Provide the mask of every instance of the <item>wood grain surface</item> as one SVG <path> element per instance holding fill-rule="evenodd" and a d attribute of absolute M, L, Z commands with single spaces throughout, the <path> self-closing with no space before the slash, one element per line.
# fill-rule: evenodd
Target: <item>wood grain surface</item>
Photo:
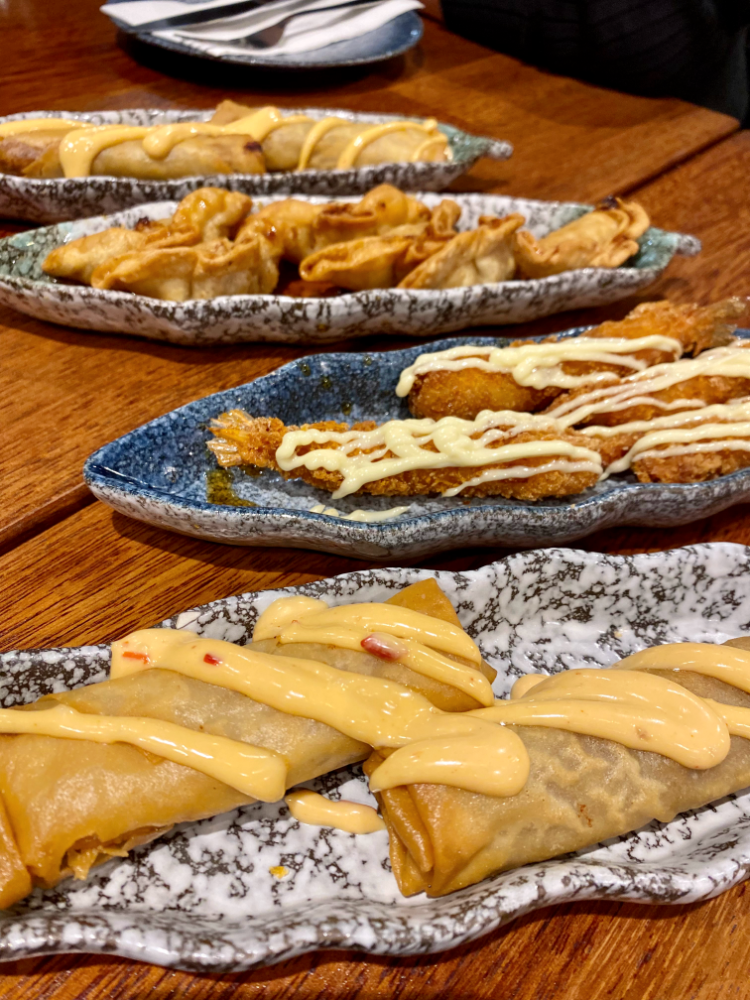
<path fill-rule="evenodd" d="M 108 336 L 58 328 L 4 309 L 0 314 L 4 361 L 0 369 L 0 422 L 10 444 L 0 484 L 0 547 L 12 544 L 89 502 L 90 496 L 80 477 L 83 462 L 94 449 L 150 419 L 186 402 L 252 379 L 311 350 L 273 345 L 243 345 L 206 350 L 153 344 L 134 337 Z M 658 284 L 646 290 L 641 298 L 667 297 L 679 301 L 711 301 L 727 295 L 750 293 L 750 188 L 744 180 L 750 173 L 750 132 L 740 132 L 690 160 L 688 164 L 635 191 L 656 222 L 666 228 L 691 232 L 703 239 L 704 251 L 694 259 L 676 258 Z M 611 307 L 560 315 L 512 329 L 530 335 L 622 316 L 639 301 L 632 298 Z M 333 350 L 364 349 L 373 351 L 403 346 L 408 342 L 399 338 L 371 336 L 360 341 L 335 344 Z M 707 185 L 714 195 L 706 199 Z"/>
<path fill-rule="evenodd" d="M 705 243 L 700 257 L 673 262 L 666 276 L 643 297 L 709 301 L 731 294 L 747 294 L 750 274 L 750 137 L 732 119 L 671 99 L 654 100 L 618 94 L 550 75 L 452 35 L 439 25 L 428 21 L 423 44 L 404 57 L 381 66 L 333 74 L 255 74 L 179 58 L 129 44 L 97 10 L 100 0 L 8 0 L 0 6 L 2 49 L 0 114 L 46 108 L 207 107 L 225 95 L 288 106 L 303 103 L 420 115 L 435 114 L 464 128 L 511 140 L 517 151 L 508 163 L 481 162 L 458 188 L 590 201 L 612 192 L 636 192 L 660 226 L 696 233 Z M 275 346 L 248 346 L 198 351 L 67 330 L 4 311 L 0 315 L 0 420 L 3 462 L 0 487 L 0 649 L 106 641 L 133 628 L 153 624 L 177 610 L 242 591 L 292 585 L 367 566 L 363 562 L 308 552 L 235 548 L 187 539 L 131 521 L 92 500 L 81 480 L 81 465 L 91 449 L 182 403 L 255 377 L 308 351 Z M 0 966 L 0 1000 L 219 998 L 237 1000 L 413 998 L 491 998 L 495 1000 L 719 1000 L 747 996 L 747 955 L 750 942 L 746 886 L 742 885 L 707 904 L 661 909 L 613 903 L 583 903 L 539 911 L 470 945 L 436 956 L 393 961 L 342 952 L 318 953 L 240 976 L 195 976 L 109 957 L 59 956 Z M 675 530 L 610 529 L 580 542 L 589 551 L 632 553 L 714 539 L 750 543 L 750 506 L 737 508 Z M 517 329 L 528 335 L 624 315 L 634 300 L 605 309 L 556 317 Z M 480 566 L 505 553 L 482 548 L 420 561 L 433 568 L 462 569 Z M 402 346 L 401 340 L 369 338 L 356 344 L 367 351 Z M 25 229 L 24 224 L 0 223 L 0 235 Z"/>

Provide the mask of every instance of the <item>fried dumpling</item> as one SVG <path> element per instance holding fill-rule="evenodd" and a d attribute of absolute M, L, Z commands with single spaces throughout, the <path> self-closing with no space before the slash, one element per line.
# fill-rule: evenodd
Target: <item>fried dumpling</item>
<path fill-rule="evenodd" d="M 170 225 L 173 230 L 189 229 L 199 233 L 201 241 L 209 241 L 222 238 L 233 238 L 240 224 L 249 213 L 252 207 L 252 198 L 245 194 L 214 187 L 203 187 L 183 198 L 173 216 Z"/>
<path fill-rule="evenodd" d="M 333 244 L 306 257 L 300 264 L 300 275 L 305 282 L 329 282 L 351 291 L 394 287 L 420 264 L 434 255 L 456 236 L 454 226 L 460 214 L 460 207 L 454 202 L 445 200 L 431 212 L 427 211 L 429 218 L 395 227 L 384 235 L 375 235 Z"/>
<path fill-rule="evenodd" d="M 540 278 L 578 268 L 589 267 L 613 268 L 619 266 L 638 251 L 637 239 L 649 228 L 650 218 L 639 203 L 613 199 L 614 205 L 605 204 L 537 240 L 529 231 L 523 230 L 515 234 L 515 253 L 521 275 L 526 278 Z"/>
<path fill-rule="evenodd" d="M 442 289 L 509 280 L 514 276 L 516 267 L 512 244 L 513 233 L 524 223 L 524 216 L 513 214 L 503 218 L 481 217 L 478 228 L 455 236 L 436 253 L 428 258 L 401 280 L 399 288 Z"/>
<path fill-rule="evenodd" d="M 268 205 L 248 217 L 241 226 L 237 236 L 239 241 L 260 233 L 276 245 L 284 259 L 299 264 L 307 257 L 329 246 L 379 235 L 388 235 L 403 226 L 421 225 L 426 226 L 431 223 L 435 214 L 419 201 L 390 185 L 384 184 L 373 189 L 358 202 L 317 205 L 298 199 L 288 199 Z M 442 234 L 454 224 L 461 210 L 455 202 L 444 202 L 435 223 Z"/>
<path fill-rule="evenodd" d="M 91 285 L 96 288 L 120 290 L 164 300 L 183 301 L 190 299 L 208 299 L 223 295 L 252 294 L 269 294 L 278 282 L 277 260 L 272 246 L 260 235 L 255 240 L 234 244 L 224 238 L 190 247 L 161 248 L 137 250 L 112 259 L 95 270 L 91 276 Z"/>
<path fill-rule="evenodd" d="M 163 220 L 141 219 L 132 230 L 121 227 L 115 227 L 77 239 L 56 248 L 45 259 L 41 269 L 52 276 L 89 283 L 96 270 L 124 254 L 147 249 L 192 246 L 206 240 L 228 238 L 252 206 L 252 199 L 246 195 L 217 188 L 201 188 L 184 198 L 171 218 Z"/>

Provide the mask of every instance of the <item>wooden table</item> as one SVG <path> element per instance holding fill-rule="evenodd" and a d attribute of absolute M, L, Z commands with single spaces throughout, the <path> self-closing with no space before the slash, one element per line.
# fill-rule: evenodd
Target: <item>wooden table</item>
<path fill-rule="evenodd" d="M 659 226 L 693 232 L 705 242 L 702 256 L 676 262 L 646 297 L 706 301 L 747 292 L 750 260 L 750 134 L 738 132 L 735 120 L 674 100 L 636 98 L 549 75 L 459 38 L 429 20 L 419 48 L 386 65 L 337 75 L 253 76 L 145 51 L 125 52 L 94 0 L 11 0 L 0 8 L 3 70 L 2 113 L 47 108 L 79 110 L 130 106 L 207 107 L 224 95 L 288 105 L 306 103 L 418 115 L 436 114 L 468 130 L 511 140 L 517 149 L 510 162 L 479 164 L 457 188 L 590 201 L 612 192 L 637 194 Z M 4 457 L 0 496 L 0 648 L 102 642 L 190 606 L 246 590 L 297 584 L 368 565 L 341 557 L 280 549 L 245 549 L 205 544 L 130 521 L 93 500 L 80 479 L 83 460 L 94 448 L 177 405 L 263 374 L 306 351 L 280 346 L 247 346 L 194 350 L 58 328 L 8 311 L 1 313 L 0 417 Z M 348 953 L 317 953 L 271 968 L 233 977 L 194 976 L 109 957 L 64 956 L 5 964 L 0 973 L 0 998 L 242 998 L 499 997 L 523 1000 L 720 998 L 746 995 L 745 957 L 750 940 L 743 884 L 709 904 L 668 909 L 609 903 L 577 904 L 539 911 L 480 941 L 445 954 L 405 960 L 375 959 Z M 593 551 L 629 553 L 709 540 L 750 541 L 750 509 L 737 508 L 678 530 L 616 529 L 587 538 L 580 546 Z M 539 333 L 626 314 L 636 299 L 613 306 L 524 325 L 522 333 Z M 423 565 L 459 570 L 483 564 L 505 553 L 483 549 L 434 557 Z M 401 341 L 371 337 L 357 345 L 370 351 L 400 345 Z M 18 231 L 24 224 L 0 223 L 0 234 Z"/>

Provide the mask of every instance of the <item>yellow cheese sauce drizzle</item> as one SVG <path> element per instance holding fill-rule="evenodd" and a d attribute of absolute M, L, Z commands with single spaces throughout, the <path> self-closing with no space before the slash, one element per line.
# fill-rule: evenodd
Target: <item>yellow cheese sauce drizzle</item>
<path fill-rule="evenodd" d="M 343 478 L 342 484 L 332 495 L 334 500 L 354 493 L 368 483 L 416 469 L 467 468 L 496 465 L 501 467 L 483 470 L 476 478 L 445 491 L 444 496 L 456 495 L 469 486 L 496 480 L 525 478 L 553 471 L 602 473 L 601 458 L 597 451 L 559 440 L 535 440 L 491 446 L 509 430 L 522 431 L 530 426 L 547 430 L 557 430 L 554 421 L 519 413 L 482 411 L 473 422 L 459 418 L 391 420 L 373 430 L 325 431 L 314 428 L 287 431 L 275 455 L 276 461 L 283 471 L 291 471 L 301 467 L 339 472 Z M 332 443 L 338 444 L 338 448 L 314 448 L 300 456 L 296 449 L 315 444 Z M 529 466 L 514 464 L 529 459 L 547 459 L 542 464 Z"/>
<path fill-rule="evenodd" d="M 318 143 L 328 131 L 339 126 L 357 124 L 347 120 L 329 117 L 314 123 L 310 117 L 302 114 L 284 116 L 277 107 L 267 106 L 233 122 L 221 126 L 206 122 L 183 122 L 154 126 L 131 126 L 120 124 L 93 126 L 86 122 L 55 118 L 27 119 L 0 124 L 0 137 L 45 129 L 54 129 L 66 132 L 60 146 L 60 159 L 65 177 L 85 177 L 91 174 L 96 157 L 107 148 L 134 140 L 141 140 L 145 152 L 154 159 L 164 159 L 177 144 L 196 136 L 246 135 L 254 141 L 261 143 L 274 131 L 284 126 L 311 123 L 311 127 L 301 147 L 296 170 L 307 168 Z M 427 137 L 415 150 L 411 157 L 413 161 L 420 158 L 422 149 L 434 158 L 441 145 L 447 158 L 448 140 L 438 129 L 435 119 L 421 123 L 406 120 L 378 125 L 365 123 L 340 153 L 336 166 L 340 169 L 354 166 L 361 151 L 382 136 L 395 132 L 411 130 L 423 133 Z"/>
<path fill-rule="evenodd" d="M 272 751 L 221 736 L 200 732 L 166 721 L 147 718 L 95 715 L 79 712 L 68 706 L 59 704 L 51 708 L 32 711 L 0 709 L 0 733 L 33 734 L 106 743 L 125 742 L 179 764 L 189 766 L 253 798 L 265 801 L 277 801 L 285 792 L 287 767 L 282 757 Z"/>
<path fill-rule="evenodd" d="M 385 824 L 373 806 L 346 801 L 333 801 L 313 791 L 307 790 L 296 790 L 286 796 L 285 801 L 293 818 L 299 822 L 311 825 L 331 827 L 353 834 L 370 834 L 385 829 Z"/>
<path fill-rule="evenodd" d="M 550 677 L 532 675 L 519 680 L 509 701 L 494 701 L 479 667 L 482 658 L 473 640 L 456 625 L 392 604 L 365 603 L 329 608 L 319 599 L 296 596 L 274 600 L 259 618 L 253 639 L 289 644 L 311 643 L 369 652 L 471 694 L 484 708 L 453 714 L 438 709 L 421 694 L 389 679 L 342 670 L 312 659 L 270 653 L 174 629 L 143 629 L 113 644 L 111 676 L 117 679 L 145 669 L 163 669 L 233 690 L 277 710 L 323 723 L 362 743 L 392 751 L 370 777 L 373 791 L 414 783 L 442 783 L 487 795 L 508 796 L 522 791 L 531 765 L 517 726 L 547 727 L 614 741 L 634 749 L 659 753 L 695 770 L 714 767 L 728 754 L 730 733 L 750 737 L 750 710 L 702 699 L 678 683 L 681 669 L 717 678 L 750 694 L 750 650 L 697 643 L 666 645 L 637 653 L 610 669 L 569 670 Z M 281 754 L 154 719 L 89 715 L 58 704 L 50 709 L 0 711 L 0 733 L 30 733 L 103 742 L 126 742 L 202 772 L 253 797 L 273 802 L 283 795 L 287 769 Z M 299 791 L 289 801 L 315 823 L 330 809 L 351 815 L 351 809 L 323 803 Z M 649 671 L 675 671 L 675 680 Z"/>
<path fill-rule="evenodd" d="M 33 119 L 20 119 L 8 122 L 0 123 L 0 139 L 13 135 L 44 131 L 60 130 L 65 132 L 75 129 L 82 129 L 92 127 L 88 122 L 62 118 L 37 118 Z"/>

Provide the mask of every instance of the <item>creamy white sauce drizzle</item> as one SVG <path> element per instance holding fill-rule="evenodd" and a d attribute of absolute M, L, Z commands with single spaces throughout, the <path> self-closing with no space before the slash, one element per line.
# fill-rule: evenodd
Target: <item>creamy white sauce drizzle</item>
<path fill-rule="evenodd" d="M 276 453 L 276 461 L 281 469 L 289 472 L 302 467 L 312 470 L 321 469 L 342 474 L 343 483 L 332 495 L 335 499 L 354 493 L 368 483 L 418 469 L 466 468 L 499 465 L 500 469 L 488 469 L 471 481 L 472 485 L 500 479 L 528 478 L 544 470 L 544 466 L 512 465 L 528 458 L 549 459 L 555 471 L 601 473 L 601 458 L 596 451 L 555 439 L 505 443 L 495 447 L 489 446 L 506 436 L 503 428 L 529 424 L 529 414 L 481 412 L 473 422 L 449 416 L 436 421 L 430 419 L 390 421 L 372 430 L 327 431 L 311 428 L 286 432 Z M 297 454 L 298 447 L 335 442 L 338 448 L 316 448 L 302 455 Z M 451 496 L 461 492 L 469 484 L 465 483 L 446 491 Z M 537 427 L 549 427 L 551 423 L 543 418 L 536 423 Z"/>
<path fill-rule="evenodd" d="M 639 372 L 647 367 L 648 361 L 634 357 L 637 352 L 652 350 L 670 353 L 677 359 L 682 354 L 682 346 L 678 340 L 661 335 L 649 335 L 637 339 L 576 337 L 548 343 L 530 343 L 518 346 L 489 348 L 468 345 L 420 355 L 414 363 L 402 371 L 395 393 L 400 397 L 408 396 L 417 377 L 436 371 L 455 371 L 474 369 L 497 374 L 510 374 L 519 385 L 541 389 L 551 386 L 572 389 L 591 382 L 611 381 L 617 376 L 609 371 L 575 376 L 563 371 L 563 363 L 574 361 L 615 365 L 629 368 Z"/>
<path fill-rule="evenodd" d="M 357 509 L 348 514 L 344 514 L 334 508 L 321 503 L 314 506 L 310 509 L 311 513 L 323 514 L 327 516 L 357 522 L 377 522 L 382 521 L 396 517 L 410 510 L 411 505 L 399 506 L 380 511 L 370 511 Z"/>
<path fill-rule="evenodd" d="M 654 366 L 642 372 L 627 377 L 615 385 L 596 389 L 560 403 L 549 410 L 547 416 L 560 422 L 560 426 L 569 427 L 591 417 L 604 413 L 615 412 L 644 402 L 667 409 L 671 406 L 654 398 L 654 394 L 669 389 L 678 384 L 698 377 L 719 376 L 730 378 L 750 378 L 750 349 L 735 344 L 706 351 L 694 359 L 684 359 Z"/>

